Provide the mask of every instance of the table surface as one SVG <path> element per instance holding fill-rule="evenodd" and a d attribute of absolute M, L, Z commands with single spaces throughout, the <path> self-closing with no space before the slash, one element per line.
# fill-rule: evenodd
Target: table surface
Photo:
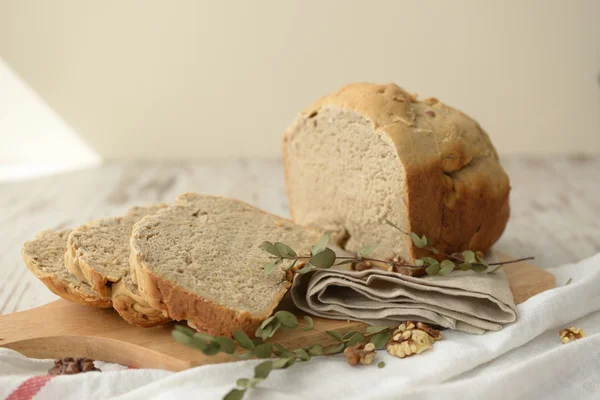
<path fill-rule="evenodd" d="M 43 305 L 56 297 L 26 269 L 20 257 L 21 244 L 43 229 L 74 227 L 95 218 L 122 214 L 129 206 L 161 201 L 171 202 L 180 193 L 192 191 L 238 198 L 268 211 L 284 216 L 289 216 L 281 160 L 259 160 L 239 159 L 218 161 L 109 163 L 102 167 L 21 182 L 0 184 L 0 315 Z M 547 268 L 582 259 L 600 251 L 600 157 L 587 157 L 583 156 L 538 158 L 521 156 L 505 157 L 502 162 L 511 179 L 511 218 L 504 234 L 495 246 L 497 250 L 519 257 L 534 255 L 536 265 Z"/>

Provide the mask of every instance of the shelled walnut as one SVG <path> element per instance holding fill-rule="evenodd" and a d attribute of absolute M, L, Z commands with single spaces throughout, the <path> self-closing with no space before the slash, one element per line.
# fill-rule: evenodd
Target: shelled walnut
<path fill-rule="evenodd" d="M 564 344 L 580 339 L 584 337 L 585 337 L 585 333 L 582 328 L 570 327 L 569 328 L 563 329 L 559 331 L 560 340 Z"/>
<path fill-rule="evenodd" d="M 441 339 L 441 332 L 421 322 L 415 323 L 411 321 L 406 321 L 399 326 L 392 334 L 392 336 L 386 345 L 386 349 L 389 354 L 402 358 L 421 353 L 432 348 L 435 340 Z"/>
<path fill-rule="evenodd" d="M 359 363 L 366 365 L 371 364 L 375 357 L 375 345 L 372 343 L 363 344 L 365 343 L 360 343 L 353 346 L 346 348 L 344 352 L 344 356 L 349 364 L 353 366 Z"/>
<path fill-rule="evenodd" d="M 54 360 L 54 367 L 48 370 L 48 375 L 53 375 L 74 374 L 87 372 L 94 371 L 102 371 L 94 366 L 94 361 L 90 359 L 86 358 L 74 358 L 68 357 Z"/>

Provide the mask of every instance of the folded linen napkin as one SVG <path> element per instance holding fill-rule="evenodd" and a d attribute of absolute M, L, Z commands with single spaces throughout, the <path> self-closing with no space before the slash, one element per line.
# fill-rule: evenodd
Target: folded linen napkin
<path fill-rule="evenodd" d="M 502 269 L 492 274 L 469 271 L 456 271 L 448 276 L 428 276 L 417 278 L 377 269 L 371 269 L 359 272 L 350 270 L 346 265 L 327 269 L 315 269 L 303 275 L 296 275 L 291 290 L 291 297 L 296 306 L 305 312 L 321 317 L 333 319 L 356 320 L 375 325 L 397 325 L 400 320 L 416 320 L 443 327 L 471 333 L 481 334 L 487 331 L 498 331 L 504 325 L 515 321 L 517 317 L 516 308 L 508 280 Z"/>

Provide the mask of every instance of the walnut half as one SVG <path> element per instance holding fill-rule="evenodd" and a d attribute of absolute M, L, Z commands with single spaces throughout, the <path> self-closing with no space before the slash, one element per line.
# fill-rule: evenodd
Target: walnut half
<path fill-rule="evenodd" d="M 580 339 L 584 337 L 585 337 L 585 333 L 582 328 L 570 327 L 569 328 L 563 329 L 559 331 L 560 340 L 564 344 Z"/>
<path fill-rule="evenodd" d="M 399 326 L 393 333 L 386 346 L 387 353 L 402 358 L 421 353 L 432 348 L 435 340 L 441 339 L 441 332 L 421 322 L 415 323 L 411 321 L 406 321 Z"/>
<path fill-rule="evenodd" d="M 375 345 L 372 343 L 363 344 L 365 343 L 360 343 L 353 346 L 346 348 L 344 352 L 344 356 L 349 364 L 353 366 L 359 363 L 366 365 L 371 364 L 375 357 Z"/>
<path fill-rule="evenodd" d="M 56 359 L 54 362 L 54 367 L 48 370 L 48 375 L 53 375 L 74 374 L 93 371 L 102 371 L 95 367 L 93 360 L 86 358 L 68 358 Z"/>

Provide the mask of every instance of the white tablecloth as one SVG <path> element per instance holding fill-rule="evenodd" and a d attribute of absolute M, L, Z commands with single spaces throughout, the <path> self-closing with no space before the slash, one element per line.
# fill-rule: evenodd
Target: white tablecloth
<path fill-rule="evenodd" d="M 374 366 L 349 367 L 341 355 L 315 358 L 310 362 L 297 364 L 286 370 L 272 372 L 267 380 L 248 392 L 247 399 L 384 399 L 403 398 L 412 399 L 556 399 L 600 399 L 600 268 L 600 253 L 584 261 L 550 270 L 556 277 L 558 287 L 534 297 L 518 306 L 519 320 L 498 332 L 489 332 L 481 336 L 445 331 L 443 340 L 436 343 L 433 349 L 418 356 L 402 359 L 391 357 L 384 351 L 378 352 L 376 361 L 386 361 L 385 369 Z M 43 376 L 53 362 L 27 359 L 12 351 L 0 348 L 0 399 L 100 399 L 113 398 L 122 400 L 164 398 L 182 399 L 186 398 L 219 399 L 232 388 L 237 377 L 251 377 L 257 361 L 248 361 L 200 367 L 177 373 L 158 370 L 134 370 L 112 365 L 100 365 L 106 372 L 54 377 Z M 585 338 L 565 345 L 560 343 L 558 329 L 572 325 L 583 328 L 587 334 Z M 571 278 L 571 284 L 563 286 Z"/>

